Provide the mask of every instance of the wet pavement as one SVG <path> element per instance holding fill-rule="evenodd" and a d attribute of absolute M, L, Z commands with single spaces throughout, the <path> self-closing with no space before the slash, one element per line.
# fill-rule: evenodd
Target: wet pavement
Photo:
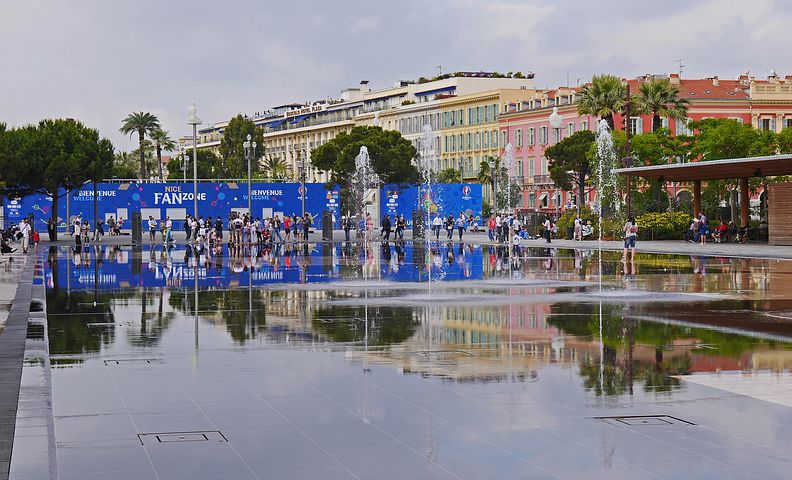
<path fill-rule="evenodd" d="M 51 385 L 51 421 L 54 426 L 51 478 L 78 479 L 314 478 L 318 479 L 661 478 L 785 478 L 792 464 L 792 376 L 792 261 L 779 260 L 639 254 L 635 262 L 623 263 L 618 252 L 603 253 L 601 284 L 597 252 L 526 247 L 517 256 L 491 246 L 404 243 L 366 248 L 335 245 L 283 246 L 276 250 L 194 252 L 183 248 L 104 246 L 82 252 L 56 247 L 42 254 L 47 305 L 46 360 L 25 364 L 41 375 L 28 375 L 32 384 Z M 43 478 L 27 470 L 13 470 L 10 478 Z"/>

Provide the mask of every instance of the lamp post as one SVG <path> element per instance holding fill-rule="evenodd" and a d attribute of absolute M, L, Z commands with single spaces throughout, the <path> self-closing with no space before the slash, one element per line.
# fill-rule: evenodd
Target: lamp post
<path fill-rule="evenodd" d="M 248 214 L 252 220 L 253 217 L 252 210 L 251 183 L 251 168 L 252 162 L 256 157 L 257 142 L 251 142 L 251 135 L 247 134 L 247 140 L 243 143 L 244 151 L 244 155 L 247 162 L 247 176 L 248 198 Z"/>
<path fill-rule="evenodd" d="M 183 172 L 183 180 L 186 181 L 186 175 L 187 153 L 187 149 L 182 146 L 180 149 L 182 166 Z"/>
<path fill-rule="evenodd" d="M 193 131 L 193 140 L 192 144 L 193 148 L 193 174 L 194 172 L 193 185 L 194 189 L 193 194 L 194 205 L 193 218 L 198 219 L 198 198 L 197 175 L 197 126 L 202 122 L 197 116 L 195 104 L 193 100 L 188 107 L 188 124 L 192 125 Z"/>
<path fill-rule="evenodd" d="M 302 211 L 302 216 L 305 217 L 305 175 L 306 163 L 304 159 L 300 154 L 302 152 L 298 151 L 297 154 L 298 155 L 297 164 L 300 174 L 300 181 L 301 185 L 300 189 L 301 193 Z"/>
<path fill-rule="evenodd" d="M 497 213 L 498 208 L 497 203 L 497 178 L 498 176 L 496 171 L 498 166 L 498 163 L 495 157 L 489 157 L 488 162 L 490 169 L 490 174 L 492 179 L 493 189 L 492 195 L 493 197 L 493 203 L 494 213 L 498 214 Z"/>

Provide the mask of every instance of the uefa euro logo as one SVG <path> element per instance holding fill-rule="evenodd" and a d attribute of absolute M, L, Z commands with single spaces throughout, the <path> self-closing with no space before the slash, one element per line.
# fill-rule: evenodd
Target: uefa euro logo
<path fill-rule="evenodd" d="M 464 196 L 469 196 L 471 192 L 471 187 L 466 185 L 462 187 L 462 192 Z"/>

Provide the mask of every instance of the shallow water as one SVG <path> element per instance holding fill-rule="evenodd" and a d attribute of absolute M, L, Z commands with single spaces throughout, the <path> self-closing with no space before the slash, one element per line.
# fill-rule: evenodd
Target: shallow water
<path fill-rule="evenodd" d="M 619 253 L 604 253 L 601 290 L 595 252 L 525 248 L 516 258 L 495 247 L 452 244 L 415 245 L 407 242 L 363 249 L 339 244 L 265 250 L 194 253 L 181 247 L 165 251 L 160 247 L 50 250 L 45 265 L 54 418 L 61 478 L 90 478 L 80 460 L 91 448 L 104 458 L 96 472 L 134 478 L 212 478 L 198 452 L 220 455 L 216 474 L 228 478 L 497 478 L 661 477 L 690 474 L 685 462 L 659 464 L 641 449 L 683 457 L 713 444 L 737 452 L 760 445 L 779 454 L 764 469 L 787 468 L 791 416 L 783 398 L 771 408 L 746 407 L 742 395 L 684 380 L 692 375 L 774 376 L 787 382 L 792 359 L 792 303 L 789 292 L 792 262 L 639 254 L 634 263 L 622 264 Z M 636 432 L 598 416 L 668 414 L 709 429 L 685 430 L 686 451 L 668 440 L 666 429 Z M 219 429 L 228 440 L 222 447 L 183 444 L 164 453 L 141 442 L 138 434 Z M 688 462 L 730 479 L 743 470 L 705 456 Z M 133 458 L 140 476 L 126 476 L 115 471 L 114 457 Z M 753 433 L 744 431 L 754 423 L 778 426 Z"/>

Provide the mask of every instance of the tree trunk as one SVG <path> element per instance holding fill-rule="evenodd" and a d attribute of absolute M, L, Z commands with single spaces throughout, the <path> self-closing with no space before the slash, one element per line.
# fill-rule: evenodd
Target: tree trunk
<path fill-rule="evenodd" d="M 586 204 L 585 199 L 585 181 L 586 177 L 582 175 L 581 176 L 578 181 L 578 197 L 577 201 L 578 211 Z"/>
<path fill-rule="evenodd" d="M 144 132 L 141 130 L 138 131 L 139 137 L 139 143 L 140 165 L 140 179 L 144 181 L 146 170 L 145 166 L 144 137 Z"/>
<path fill-rule="evenodd" d="M 609 126 L 610 130 L 613 131 L 614 129 L 614 117 L 612 113 L 608 114 L 604 118 Z M 595 127 L 595 132 L 597 131 L 598 127 Z"/>
<path fill-rule="evenodd" d="M 162 181 L 164 180 L 163 177 L 162 159 L 161 152 L 162 150 L 160 145 L 158 142 L 157 147 L 157 160 L 158 164 L 159 180 Z"/>
<path fill-rule="evenodd" d="M 656 113 L 653 115 L 652 122 L 652 131 L 654 132 L 662 128 L 662 121 L 661 117 L 657 114 Z"/>

